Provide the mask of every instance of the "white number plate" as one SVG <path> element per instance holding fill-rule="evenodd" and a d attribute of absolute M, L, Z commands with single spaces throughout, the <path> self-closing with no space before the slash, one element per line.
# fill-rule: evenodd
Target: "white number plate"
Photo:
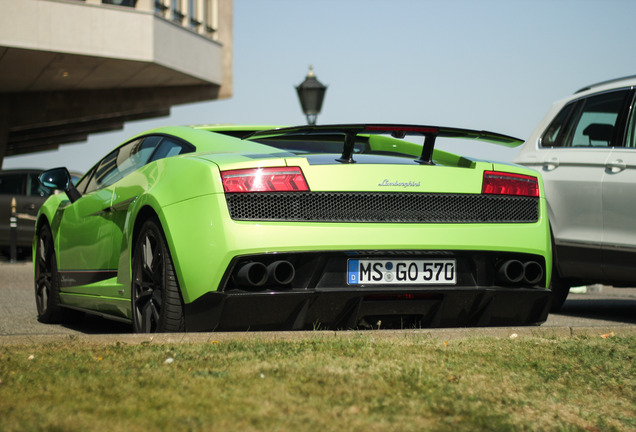
<path fill-rule="evenodd" d="M 456 284 L 456 261 L 452 259 L 448 260 L 364 260 L 348 259 L 348 285 L 373 284 L 441 284 L 452 285 Z"/>

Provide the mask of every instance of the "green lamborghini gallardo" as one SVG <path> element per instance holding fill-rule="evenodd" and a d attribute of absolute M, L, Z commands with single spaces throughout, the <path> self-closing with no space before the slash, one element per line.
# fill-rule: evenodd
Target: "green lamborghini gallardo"
<path fill-rule="evenodd" d="M 542 181 L 538 173 L 519 166 L 469 159 L 435 148 L 443 139 L 483 140 L 512 147 L 522 144 L 521 140 L 490 132 L 444 127 L 384 124 L 346 124 L 279 128 L 239 126 L 165 127 L 137 135 L 102 158 L 74 187 L 65 167 L 45 171 L 39 179 L 44 186 L 64 191 L 51 196 L 39 211 L 33 247 L 35 295 L 39 321 L 54 324 L 87 313 L 130 323 L 134 332 L 399 328 L 519 325 L 536 325 L 546 320 L 550 301 L 551 242 Z"/>

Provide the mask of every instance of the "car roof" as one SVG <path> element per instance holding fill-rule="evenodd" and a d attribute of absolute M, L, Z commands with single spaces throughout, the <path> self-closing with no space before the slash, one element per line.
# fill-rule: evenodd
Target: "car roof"
<path fill-rule="evenodd" d="M 595 91 L 626 87 L 636 86 L 636 75 L 632 75 L 608 80 L 589 85 L 578 90 L 573 94 L 577 95 L 584 92 L 591 91 Z"/>
<path fill-rule="evenodd" d="M 46 169 L 30 168 L 17 168 L 13 169 L 10 169 L 0 170 L 0 175 L 11 174 L 24 174 L 22 175 L 33 174 L 38 175 L 42 173 Z"/>

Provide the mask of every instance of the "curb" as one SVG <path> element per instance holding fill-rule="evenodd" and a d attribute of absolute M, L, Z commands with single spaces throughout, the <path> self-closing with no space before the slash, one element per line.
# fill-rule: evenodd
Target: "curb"
<path fill-rule="evenodd" d="M 549 338 L 592 337 L 636 337 L 636 326 L 618 326 L 614 327 L 515 327 L 432 329 L 352 331 L 305 331 L 189 333 L 137 334 L 77 335 L 60 334 L 34 335 L 10 335 L 0 336 L 0 347 L 20 345 L 40 345 L 71 342 L 75 342 L 87 345 L 108 345 L 121 343 L 129 345 L 203 343 L 213 343 L 233 341 L 251 341 L 274 342 L 314 339 L 369 337 L 384 340 L 415 338 L 422 338 L 438 340 L 450 340 L 475 338 Z"/>

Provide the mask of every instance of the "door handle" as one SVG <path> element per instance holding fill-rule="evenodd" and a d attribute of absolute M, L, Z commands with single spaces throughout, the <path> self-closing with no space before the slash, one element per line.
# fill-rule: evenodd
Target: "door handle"
<path fill-rule="evenodd" d="M 555 157 L 544 163 L 543 168 L 544 171 L 551 171 L 555 169 L 559 166 L 559 159 Z"/>
<path fill-rule="evenodd" d="M 618 173 L 626 169 L 627 166 L 625 162 L 621 159 L 617 159 L 617 160 L 610 162 L 606 164 L 606 168 L 609 172 L 614 173 Z"/>

